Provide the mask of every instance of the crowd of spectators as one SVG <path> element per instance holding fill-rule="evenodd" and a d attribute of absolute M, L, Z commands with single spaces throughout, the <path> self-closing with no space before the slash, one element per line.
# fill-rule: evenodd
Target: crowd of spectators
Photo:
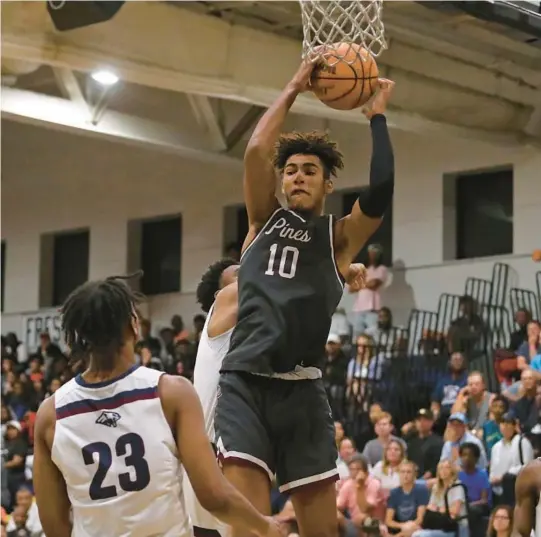
<path fill-rule="evenodd" d="M 459 315 L 442 334 L 423 332 L 413 358 L 407 329 L 395 327 L 391 310 L 382 305 L 380 292 L 389 274 L 379 263 L 380 249 L 371 247 L 367 288 L 348 290 L 356 295 L 352 314 L 337 310 L 326 346 L 326 360 L 323 375 L 335 421 L 338 456 L 337 510 L 341 534 L 350 537 L 397 535 L 401 537 L 447 537 L 510 536 L 515 478 L 522 467 L 539 454 L 541 443 L 541 328 L 526 309 L 516 311 L 516 325 L 507 348 L 498 348 L 485 357 L 497 384 L 487 379 L 487 368 L 478 367 L 479 345 L 484 336 L 483 319 L 475 313 L 475 302 L 467 295 L 460 300 Z M 38 350 L 29 354 L 14 333 L 2 337 L 2 535 L 42 537 L 42 531 L 32 492 L 32 450 L 34 421 L 40 402 L 83 369 L 81 363 L 71 363 L 58 345 L 43 332 Z M 205 316 L 195 315 L 192 328 L 188 330 L 178 314 L 171 319 L 170 326 L 153 335 L 151 322 L 143 319 L 138 355 L 141 365 L 191 379 Z M 298 533 L 293 506 L 286 495 L 274 488 L 272 498 L 274 515 L 288 526 L 292 537 Z"/>

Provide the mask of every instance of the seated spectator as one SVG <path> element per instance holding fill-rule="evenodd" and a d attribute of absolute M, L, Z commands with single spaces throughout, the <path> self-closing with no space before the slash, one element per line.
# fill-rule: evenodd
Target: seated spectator
<path fill-rule="evenodd" d="M 485 381 L 482 374 L 477 371 L 473 371 L 468 376 L 467 386 L 461 389 L 453 406 L 452 413 L 464 413 L 468 422 L 468 426 L 472 433 L 482 437 L 482 430 L 484 423 L 488 420 L 490 408 L 494 395 L 486 389 Z"/>
<path fill-rule="evenodd" d="M 146 319 L 141 319 L 140 323 L 141 331 L 141 338 L 139 343 L 147 346 L 151 353 L 155 357 L 160 357 L 161 351 L 161 343 L 159 339 L 151 335 L 152 327 L 150 320 Z"/>
<path fill-rule="evenodd" d="M 29 366 L 27 370 L 27 375 L 33 383 L 37 381 L 42 382 L 44 379 L 42 360 L 39 356 L 32 356 L 29 361 Z"/>
<path fill-rule="evenodd" d="M 487 533 L 487 537 L 511 537 L 513 525 L 513 508 L 506 505 L 501 505 L 493 509 L 491 514 Z"/>
<path fill-rule="evenodd" d="M 383 522 L 385 515 L 385 499 L 380 482 L 369 474 L 367 461 L 362 455 L 356 454 L 351 459 L 349 465 L 350 477 L 344 484 L 339 492 L 337 500 L 337 508 L 339 512 L 339 525 L 341 529 L 347 531 L 347 526 L 353 526 L 357 531 L 360 530 L 367 519 L 375 519 Z M 344 517 L 347 513 L 349 520 Z"/>
<path fill-rule="evenodd" d="M 12 410 L 15 416 L 15 420 L 21 421 L 29 409 L 29 403 L 27 394 L 24 393 L 23 383 L 19 380 L 16 380 L 12 386 L 12 391 L 9 396 L 9 403 Z"/>
<path fill-rule="evenodd" d="M 380 481 L 385 498 L 388 498 L 392 489 L 398 487 L 400 483 L 400 478 L 399 469 L 402 462 L 406 460 L 404 444 L 396 439 L 391 439 L 387 445 L 384 452 L 383 459 L 374 466 L 371 471 L 371 475 Z"/>
<path fill-rule="evenodd" d="M 362 453 L 367 459 L 370 465 L 373 466 L 382 460 L 385 447 L 386 447 L 391 440 L 395 440 L 405 445 L 404 441 L 393 435 L 392 434 L 393 429 L 392 418 L 390 414 L 386 412 L 382 412 L 377 418 L 375 424 L 375 428 L 376 438 L 367 442 Z"/>
<path fill-rule="evenodd" d="M 482 345 L 485 328 L 484 322 L 476 312 L 476 305 L 473 297 L 465 295 L 460 298 L 459 307 L 459 317 L 452 321 L 447 336 L 449 353 L 460 352 L 464 352 L 468 353 L 474 351 Z"/>
<path fill-rule="evenodd" d="M 527 328 L 532 319 L 531 312 L 525 308 L 521 308 L 515 312 L 515 322 L 517 326 L 517 330 L 513 331 L 510 336 L 510 342 L 509 349 L 516 353 L 523 343 L 528 341 L 528 333 Z"/>
<path fill-rule="evenodd" d="M 365 333 L 371 337 L 375 343 L 376 354 L 381 358 L 392 358 L 395 352 L 398 348 L 398 336 L 397 329 L 393 327 L 392 311 L 387 307 L 382 307 L 379 311 L 376 325 L 366 329 Z"/>
<path fill-rule="evenodd" d="M 380 245 L 374 244 L 368 245 L 368 264 L 366 267 L 366 276 L 365 285 L 361 290 L 354 286 L 349 287 L 350 292 L 357 295 L 352 309 L 354 318 L 354 341 L 361 333 L 365 333 L 367 329 L 377 324 L 377 313 L 381 307 L 381 290 L 384 286 L 388 278 L 388 270 L 382 263 L 382 255 L 383 251 Z"/>
<path fill-rule="evenodd" d="M 538 321 L 531 321 L 528 325 L 528 340 L 521 345 L 517 352 L 516 369 L 520 375 L 522 371 L 534 366 L 532 363 L 536 355 L 541 354 L 541 329 Z M 516 402 L 520 396 L 520 389 L 522 385 L 520 379 L 504 389 L 503 395 L 509 400 L 513 402 Z"/>
<path fill-rule="evenodd" d="M 452 408 L 455 403 L 460 390 L 466 386 L 468 377 L 466 365 L 466 361 L 462 353 L 457 352 L 452 354 L 449 363 L 449 372 L 438 381 L 431 397 L 431 409 L 435 416 L 442 424 L 444 429 Z"/>
<path fill-rule="evenodd" d="M 413 462 L 407 460 L 402 462 L 400 469 L 400 486 L 392 490 L 388 501 L 385 522 L 389 535 L 400 535 L 400 537 L 410 537 L 416 531 L 421 529 L 421 525 L 429 499 L 428 490 L 426 487 L 415 482 L 417 470 Z"/>
<path fill-rule="evenodd" d="M 520 434 L 520 426 L 516 419 L 512 413 L 508 413 L 503 416 L 500 425 L 502 439 L 496 443 L 492 449 L 490 473 L 489 477 L 496 503 L 512 505 L 516 502 L 514 492 L 516 477 L 521 468 L 528 463 L 534 458 L 533 448 L 529 440 Z"/>
<path fill-rule="evenodd" d="M 506 399 L 500 395 L 496 395 L 492 400 L 489 418 L 484 424 L 482 429 L 483 433 L 482 436 L 484 443 L 485 449 L 490 461 L 490 456 L 492 448 L 502 437 L 500 429 L 500 424 L 503 416 L 509 409 L 509 405 Z"/>
<path fill-rule="evenodd" d="M 202 314 L 198 314 L 193 317 L 193 325 L 194 329 L 193 333 L 191 337 L 192 342 L 197 346 L 199 343 L 204 327 L 206 320 L 206 316 Z"/>
<path fill-rule="evenodd" d="M 25 461 L 28 448 L 21 434 L 22 430 L 21 424 L 17 421 L 11 421 L 7 423 L 4 446 L 3 447 L 5 460 L 4 464 L 7 474 L 7 486 L 11 496 L 11 500 L 14 501 L 17 490 L 25 483 Z"/>
<path fill-rule="evenodd" d="M 174 315 L 171 319 L 171 326 L 173 331 L 174 339 L 175 344 L 181 341 L 189 341 L 189 331 L 185 328 L 183 320 L 180 315 Z"/>
<path fill-rule="evenodd" d="M 415 427 L 414 431 L 410 432 L 406 438 L 408 455 L 409 459 L 416 464 L 419 472 L 418 477 L 426 480 L 435 477 L 437 467 L 440 459 L 443 446 L 443 439 L 438 435 L 433 432 L 434 421 L 434 417 L 431 411 L 427 409 L 420 409 L 417 414 L 415 422 Z"/>
<path fill-rule="evenodd" d="M 467 498 L 469 503 L 470 521 L 470 529 L 472 536 L 482 535 L 482 518 L 488 515 L 492 500 L 491 487 L 486 469 L 479 469 L 479 462 L 481 455 L 481 451 L 478 444 L 472 443 L 465 443 L 460 446 L 460 455 L 462 468 L 458 475 L 459 480 L 464 484 L 467 490 Z"/>
<path fill-rule="evenodd" d="M 13 522 L 13 528 L 10 532 L 6 527 L 7 533 L 7 537 L 33 537 L 32 533 L 28 525 L 28 516 L 24 508 L 20 506 L 16 506 L 12 514 L 10 522 Z"/>
<path fill-rule="evenodd" d="M 534 372 L 530 369 L 522 370 L 521 379 L 522 386 L 521 391 L 522 395 L 512 407 L 512 411 L 520 423 L 524 433 L 528 435 L 538 423 L 540 414 L 541 408 L 537 399 L 537 384 Z"/>
<path fill-rule="evenodd" d="M 152 348 L 149 343 L 138 344 L 138 353 L 140 357 L 141 363 L 142 366 L 146 367 L 160 371 L 164 370 L 163 364 L 160 358 L 152 354 Z"/>
<path fill-rule="evenodd" d="M 355 445 L 353 440 L 347 437 L 343 437 L 339 444 L 338 451 L 338 456 L 337 467 L 339 472 L 339 476 L 341 480 L 349 479 L 350 474 L 348 464 L 351 458 L 355 453 Z M 335 430 L 336 433 L 336 427 Z"/>
<path fill-rule="evenodd" d="M 323 372 L 323 379 L 333 414 L 334 418 L 342 418 L 344 411 L 344 404 L 346 380 L 346 375 L 348 364 L 348 359 L 342 349 L 342 343 L 340 337 L 336 334 L 331 333 L 328 337 L 325 349 L 326 353 L 326 361 Z"/>
<path fill-rule="evenodd" d="M 344 308 L 338 307 L 332 317 L 331 325 L 330 329 L 330 333 L 338 335 L 342 343 L 346 345 L 351 342 L 351 326 L 348 320 L 346 312 Z"/>
<path fill-rule="evenodd" d="M 477 463 L 479 469 L 486 469 L 488 465 L 485 450 L 480 440 L 467 429 L 467 419 L 463 413 L 456 413 L 449 416 L 448 427 L 446 433 L 446 440 L 442 449 L 441 460 L 449 460 L 453 463 L 460 465 L 462 461 L 460 455 L 460 447 L 466 443 L 472 443 L 478 446 L 480 453 Z"/>
<path fill-rule="evenodd" d="M 466 512 L 466 499 L 463 487 L 454 485 L 458 482 L 456 467 L 449 461 L 443 461 L 438 464 L 436 482 L 433 488 L 422 525 L 423 529 L 416 531 L 412 537 L 455 537 L 457 528 L 459 530 L 458 537 L 469 537 L 469 525 L 465 518 Z M 462 519 L 457 523 L 456 518 Z"/>
<path fill-rule="evenodd" d="M 25 515 L 25 528 L 32 537 L 40 537 L 43 531 L 39 517 L 38 508 L 32 494 L 28 488 L 22 487 L 17 491 L 16 498 L 15 511 L 20 510 L 20 513 Z M 16 517 L 12 516 L 11 520 L 8 522 L 7 527 L 8 536 L 10 532 L 14 532 L 19 529 L 16 522 Z M 14 533 L 18 537 L 19 533 Z"/>

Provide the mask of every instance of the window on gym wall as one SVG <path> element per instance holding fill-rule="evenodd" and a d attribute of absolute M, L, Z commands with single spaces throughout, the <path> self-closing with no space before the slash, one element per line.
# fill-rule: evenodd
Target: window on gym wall
<path fill-rule="evenodd" d="M 224 255 L 235 259 L 239 259 L 242 246 L 248 231 L 248 217 L 245 205 L 235 205 L 233 206 L 228 206 L 224 208 L 224 223 L 223 227 L 224 231 L 223 246 Z"/>
<path fill-rule="evenodd" d="M 355 261 L 367 264 L 368 258 L 367 249 L 370 244 L 380 244 L 383 249 L 383 264 L 387 266 L 392 266 L 393 253 L 392 234 L 393 209 L 391 204 L 384 216 L 384 218 L 380 226 L 360 252 Z M 342 213 L 344 216 L 350 213 L 354 204 L 358 198 L 359 193 L 355 191 L 349 191 L 342 194 Z"/>
<path fill-rule="evenodd" d="M 52 284 L 52 305 L 56 306 L 61 305 L 73 290 L 88 280 L 89 270 L 89 243 L 90 235 L 88 230 L 58 233 L 53 235 L 52 269 L 53 273 Z"/>
<path fill-rule="evenodd" d="M 509 254 L 513 253 L 513 168 L 501 169 L 458 175 L 456 179 L 456 255 L 457 259 L 464 259 L 489 256 Z"/>
<path fill-rule="evenodd" d="M 5 265 L 6 245 L 6 241 L 1 241 L 0 262 L 0 277 L 1 281 L 0 286 L 0 311 L 4 311 L 5 275 Z"/>
<path fill-rule="evenodd" d="M 147 295 L 154 295 L 181 291 L 181 258 L 182 224 L 181 216 L 170 216 L 141 222 L 141 235 L 140 266 L 144 273 L 141 282 L 141 291 Z"/>

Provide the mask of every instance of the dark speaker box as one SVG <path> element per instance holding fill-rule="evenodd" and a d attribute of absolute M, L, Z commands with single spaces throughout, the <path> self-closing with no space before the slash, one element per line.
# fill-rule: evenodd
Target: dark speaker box
<path fill-rule="evenodd" d="M 56 29 L 60 31 L 67 31 L 107 21 L 113 18 L 125 2 L 123 1 L 83 1 L 73 0 L 67 1 L 47 0 L 47 8 Z"/>

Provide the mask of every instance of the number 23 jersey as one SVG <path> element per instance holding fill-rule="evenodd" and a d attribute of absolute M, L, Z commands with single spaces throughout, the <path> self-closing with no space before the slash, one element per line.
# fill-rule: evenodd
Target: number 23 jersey
<path fill-rule="evenodd" d="M 230 350 L 224 361 L 222 371 L 244 371 L 267 375 L 293 372 L 304 367 L 322 367 L 325 343 L 329 332 L 332 316 L 343 294 L 343 279 L 337 268 L 334 255 L 333 240 L 334 218 L 330 215 L 308 217 L 287 209 L 279 208 L 269 219 L 253 241 L 244 251 L 238 276 L 239 302 L 238 321 L 232 335 Z"/>
<path fill-rule="evenodd" d="M 182 537 L 192 535 L 184 507 L 181 466 L 172 432 L 163 412 L 157 388 L 161 373 L 145 367 L 133 366 L 130 370 L 113 380 L 89 385 L 78 375 L 55 392 L 56 422 L 51 458 L 61 472 L 67 484 L 67 490 L 73 509 L 73 537 L 146 537 L 158 535 L 165 537 Z"/>

